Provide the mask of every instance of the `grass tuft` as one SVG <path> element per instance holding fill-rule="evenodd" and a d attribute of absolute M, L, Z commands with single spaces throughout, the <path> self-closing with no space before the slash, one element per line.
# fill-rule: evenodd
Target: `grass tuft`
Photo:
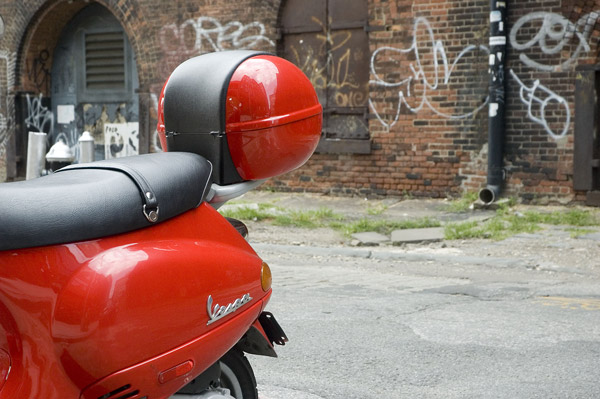
<path fill-rule="evenodd" d="M 574 237 L 596 231 L 585 227 L 600 227 L 600 212 L 575 208 L 564 211 L 547 212 L 533 211 L 518 212 L 512 209 L 514 202 L 509 201 L 499 206 L 495 216 L 484 222 L 470 221 L 459 223 L 450 223 L 445 226 L 445 238 L 450 240 L 459 239 L 473 239 L 480 238 L 484 239 L 501 240 L 520 233 L 533 233 L 543 228 L 543 225 L 561 225 L 573 227 L 569 230 Z M 225 216 L 242 220 L 267 221 L 280 226 L 307 228 L 329 227 L 335 229 L 348 236 L 356 233 L 374 231 L 388 236 L 394 230 L 416 228 L 441 227 L 440 220 L 429 218 L 398 221 L 366 217 L 359 220 L 350 220 L 328 208 L 302 211 L 290 210 L 270 204 L 262 204 L 251 206 L 241 206 L 219 210 Z M 465 195 L 462 199 L 455 201 L 451 208 L 454 213 L 466 209 L 465 205 L 471 203 L 474 193 Z M 378 207 L 366 212 L 371 216 L 376 216 L 383 212 L 386 208 Z"/>
<path fill-rule="evenodd" d="M 274 224 L 282 226 L 290 226 L 306 228 L 314 228 L 327 226 L 331 220 L 341 220 L 343 217 L 335 213 L 331 209 L 325 208 L 320 208 L 319 210 L 297 211 L 286 212 L 276 216 L 273 221 Z"/>
<path fill-rule="evenodd" d="M 446 211 L 454 213 L 459 213 L 468 211 L 473 203 L 477 201 L 479 195 L 475 192 L 466 192 L 461 198 L 454 200 L 450 201 L 445 207 Z"/>
<path fill-rule="evenodd" d="M 550 212 L 528 211 L 523 213 L 517 212 L 513 212 L 509 207 L 500 207 L 493 218 L 486 222 L 482 223 L 473 222 L 455 223 L 448 224 L 445 228 L 445 239 L 489 238 L 495 240 L 501 240 L 513 235 L 524 233 L 533 233 L 540 230 L 543 224 L 574 226 L 580 227 L 589 226 L 600 226 L 600 219 L 598 213 L 585 210 L 573 209 L 564 212 L 562 211 Z"/>

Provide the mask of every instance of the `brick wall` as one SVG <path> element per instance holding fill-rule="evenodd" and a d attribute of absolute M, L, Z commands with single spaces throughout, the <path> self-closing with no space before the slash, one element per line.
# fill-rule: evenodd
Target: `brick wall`
<path fill-rule="evenodd" d="M 404 195 L 436 197 L 459 194 L 468 184 L 479 187 L 481 180 L 476 178 L 481 166 L 474 168 L 470 165 L 487 141 L 487 120 L 485 112 L 481 112 L 487 93 L 487 56 L 486 50 L 488 17 L 487 2 L 467 2 L 461 8 L 454 2 L 430 1 L 409 2 L 395 1 L 371 1 L 369 5 L 369 24 L 381 28 L 370 33 L 371 54 L 376 54 L 371 63 L 371 81 L 369 93 L 371 103 L 369 127 L 372 141 L 372 150 L 370 155 L 315 155 L 304 169 L 276 181 L 274 185 L 297 189 L 315 189 L 326 192 L 367 195 Z"/>
<path fill-rule="evenodd" d="M 369 106 L 368 124 L 371 141 L 370 154 L 317 153 L 300 169 L 269 181 L 267 185 L 280 190 L 295 191 L 303 190 L 344 195 L 411 195 L 417 197 L 436 197 L 457 196 L 466 191 L 477 191 L 485 185 L 487 165 L 489 24 L 489 4 L 487 0 L 445 1 L 368 0 L 370 61 Z M 569 201 L 582 198 L 572 187 L 575 103 L 574 87 L 577 65 L 597 63 L 599 29 L 596 11 L 600 11 L 600 1 L 554 0 L 540 3 L 509 2 L 507 27 L 506 91 L 505 194 L 518 196 L 526 201 Z M 236 48 L 276 51 L 281 1 L 240 0 L 235 2 L 219 0 L 190 1 L 130 0 L 102 0 L 101 4 L 107 7 L 123 25 L 135 52 L 140 84 L 140 127 L 147 138 L 147 149 L 155 150 L 156 100 L 164 81 L 172 69 L 185 59 L 205 52 Z M 6 59 L 6 77 L 0 75 L 0 110 L 6 125 L 0 125 L 0 165 L 11 162 L 9 137 L 14 126 L 11 95 L 20 90 L 43 92 L 33 68 L 36 61 L 52 64 L 52 47 L 65 24 L 86 2 L 59 0 L 3 1 L 0 9 L 5 25 L 0 47 Z M 560 28 L 566 29 L 568 40 L 549 38 Z M 39 59 L 44 49 L 48 49 L 47 58 Z"/>
<path fill-rule="evenodd" d="M 371 112 L 378 114 L 370 122 L 373 152 L 369 155 L 315 155 L 304 169 L 273 182 L 274 186 L 281 188 L 364 195 L 383 194 L 441 197 L 479 190 L 485 185 L 487 169 L 487 113 L 489 6 L 488 1 L 407 1 L 370 1 L 370 24 L 387 28 L 370 34 L 371 52 L 386 47 L 393 48 L 374 60 L 369 94 L 373 105 Z M 508 37 L 506 68 L 506 110 L 505 165 L 506 175 L 505 194 L 518 196 L 525 202 L 572 201 L 583 197 L 572 189 L 576 66 L 584 64 L 597 64 L 599 26 L 596 11 L 600 11 L 600 2 L 568 1 L 545 1 L 541 3 L 510 2 L 506 29 Z M 411 77 L 413 85 L 389 87 L 379 81 L 398 82 Z M 551 38 L 565 28 L 566 36 Z M 403 103 L 398 97 L 398 91 L 403 91 Z M 433 64 L 437 60 L 438 80 Z M 434 45 L 439 52 L 431 52 Z"/>

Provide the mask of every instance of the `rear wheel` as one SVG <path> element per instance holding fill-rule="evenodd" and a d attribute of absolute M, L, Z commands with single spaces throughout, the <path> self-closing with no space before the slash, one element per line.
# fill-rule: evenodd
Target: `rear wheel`
<path fill-rule="evenodd" d="M 230 390 L 230 394 L 237 399 L 258 399 L 257 386 L 255 377 L 251 366 L 242 351 L 233 348 L 220 359 L 221 367 L 221 373 L 220 380 L 221 386 Z"/>
<path fill-rule="evenodd" d="M 256 380 L 251 366 L 242 351 L 234 347 L 219 360 L 219 368 L 215 369 L 216 365 L 183 388 L 175 395 L 170 399 L 231 399 L 232 397 L 236 399 L 258 399 Z"/>

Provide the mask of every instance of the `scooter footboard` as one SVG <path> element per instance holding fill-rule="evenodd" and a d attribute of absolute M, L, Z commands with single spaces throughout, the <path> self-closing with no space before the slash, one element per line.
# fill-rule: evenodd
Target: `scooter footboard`
<path fill-rule="evenodd" d="M 124 397 L 135 399 L 153 398 L 160 399 L 168 398 L 214 363 L 236 343 L 258 317 L 266 302 L 261 300 L 239 313 L 234 317 L 217 326 L 209 332 L 188 343 L 153 358 L 114 373 L 102 379 L 83 391 L 81 399 L 110 399 Z"/>

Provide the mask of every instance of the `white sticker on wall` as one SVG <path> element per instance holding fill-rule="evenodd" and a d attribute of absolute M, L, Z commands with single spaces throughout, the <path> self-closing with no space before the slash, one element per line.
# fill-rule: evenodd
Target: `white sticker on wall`
<path fill-rule="evenodd" d="M 489 38 L 489 45 L 491 46 L 506 45 L 506 36 L 493 36 Z"/>
<path fill-rule="evenodd" d="M 494 117 L 498 114 L 497 113 L 499 107 L 498 103 L 490 103 L 489 106 L 489 117 Z"/>
<path fill-rule="evenodd" d="M 490 54 L 489 57 L 489 65 L 494 65 L 495 63 L 495 59 L 496 57 L 492 54 Z"/>
<path fill-rule="evenodd" d="M 57 120 L 58 124 L 69 124 L 75 120 L 74 105 L 58 105 L 57 108 Z"/>

